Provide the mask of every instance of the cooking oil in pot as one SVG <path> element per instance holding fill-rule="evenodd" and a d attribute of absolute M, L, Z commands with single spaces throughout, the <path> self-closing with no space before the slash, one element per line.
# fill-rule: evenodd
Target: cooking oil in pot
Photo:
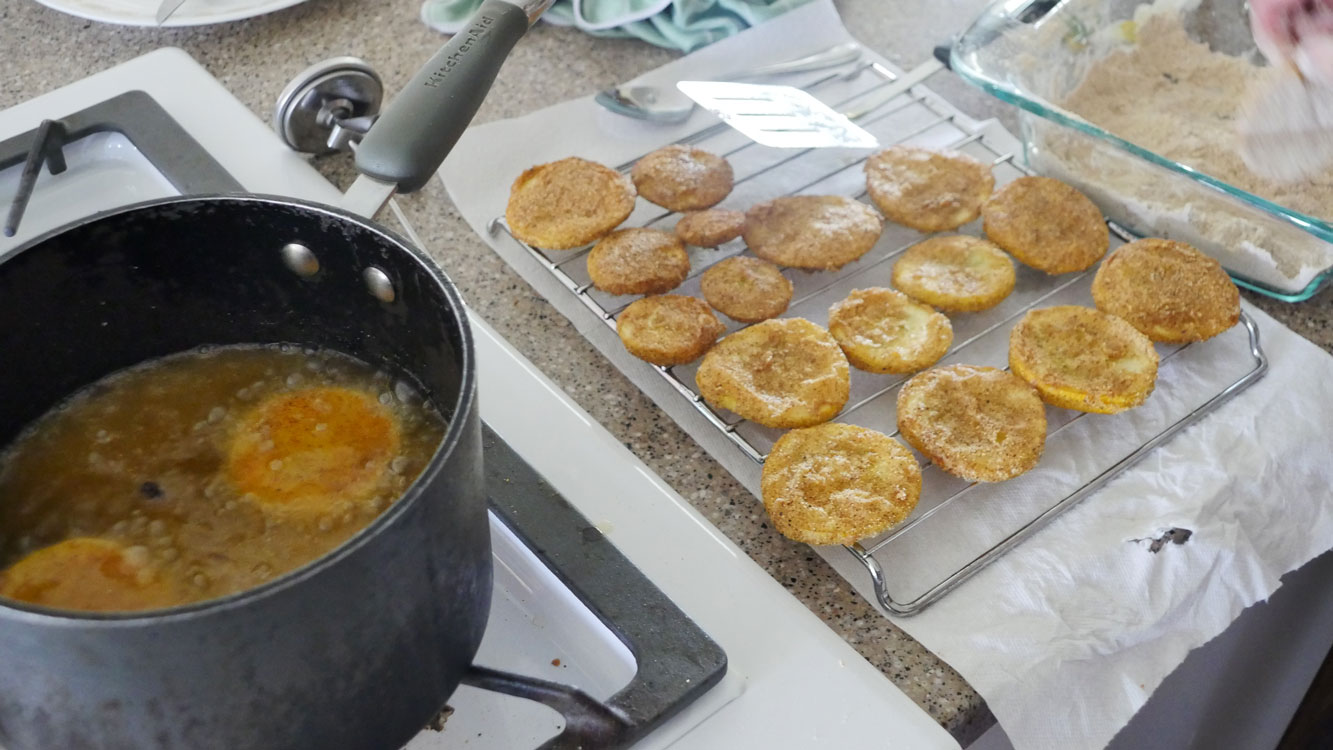
<path fill-rule="evenodd" d="M 404 494 L 429 461 L 443 437 L 446 422 L 412 387 L 344 354 L 282 345 L 207 348 L 162 358 L 111 375 L 85 388 L 34 422 L 0 455 L 0 597 L 56 608 L 89 611 L 135 611 L 182 605 L 246 590 L 327 554 L 364 527 Z"/>

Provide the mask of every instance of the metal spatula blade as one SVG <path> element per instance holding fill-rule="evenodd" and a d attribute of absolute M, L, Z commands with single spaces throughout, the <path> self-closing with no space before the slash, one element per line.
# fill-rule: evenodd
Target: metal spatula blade
<path fill-rule="evenodd" d="M 1304 78 L 1294 71 L 1276 71 L 1256 82 L 1250 91 L 1237 123 L 1241 155 L 1247 167 L 1257 175 L 1281 182 L 1292 182 L 1310 178 L 1333 166 L 1333 89 Z"/>
<path fill-rule="evenodd" d="M 874 136 L 806 92 L 790 86 L 762 85 L 722 82 L 681 81 L 676 87 L 701 106 L 714 113 L 729 125 L 761 145 L 782 148 L 811 148 L 826 147 L 877 148 L 878 142 Z"/>

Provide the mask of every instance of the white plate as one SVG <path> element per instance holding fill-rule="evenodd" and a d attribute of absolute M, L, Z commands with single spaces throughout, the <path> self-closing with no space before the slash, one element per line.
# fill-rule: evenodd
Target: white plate
<path fill-rule="evenodd" d="M 229 22 L 257 16 L 299 4 L 305 0 L 186 0 L 162 26 L 167 27 L 193 26 Z M 156 26 L 155 15 L 161 0 L 36 0 L 47 7 L 79 17 L 106 23 L 134 26 Z"/>

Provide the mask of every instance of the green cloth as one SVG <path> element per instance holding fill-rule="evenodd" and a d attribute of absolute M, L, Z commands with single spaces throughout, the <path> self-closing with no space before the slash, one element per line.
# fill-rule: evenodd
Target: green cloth
<path fill-rule="evenodd" d="M 658 46 L 688 52 L 734 34 L 803 4 L 809 0 L 558 0 L 542 18 L 552 24 L 574 26 L 596 36 L 619 38 L 637 38 Z M 422 20 L 430 27 L 448 34 L 457 33 L 481 4 L 483 0 L 425 0 L 421 12 Z"/>

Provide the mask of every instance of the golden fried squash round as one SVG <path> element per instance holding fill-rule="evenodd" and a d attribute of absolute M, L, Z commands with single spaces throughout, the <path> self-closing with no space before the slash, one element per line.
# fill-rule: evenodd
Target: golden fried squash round
<path fill-rule="evenodd" d="M 696 375 L 696 383 L 701 394 L 708 403 L 765 426 L 777 428 L 805 427 L 828 421 L 839 412 L 848 399 L 850 388 L 848 363 L 837 343 L 825 329 L 805 319 L 792 318 L 765 321 L 726 336 L 706 353 Z"/>
<path fill-rule="evenodd" d="M 668 366 L 689 363 L 703 355 L 723 332 L 725 328 L 705 302 L 693 297 L 677 295 L 658 295 L 643 298 L 630 304 L 617 318 L 617 331 L 627 350 L 636 357 L 657 365 Z"/>
<path fill-rule="evenodd" d="M 733 171 L 731 165 L 722 157 L 697 147 L 676 144 L 663 147 L 644 156 L 635 163 L 631 172 L 633 182 L 642 197 L 672 211 L 691 211 L 709 208 L 721 201 L 731 192 L 733 185 Z"/>
<path fill-rule="evenodd" d="M 1000 248 L 987 240 L 965 235 L 952 235 L 931 238 L 908 248 L 895 263 L 892 272 L 892 282 L 897 289 L 918 300 L 942 310 L 954 312 L 970 312 L 988 309 L 1000 303 L 1012 292 L 1016 282 L 1016 274 L 1012 261 Z"/>
<path fill-rule="evenodd" d="M 778 440 L 762 466 L 761 490 L 766 510 L 778 531 L 793 540 L 814 545 L 850 544 L 883 531 L 903 521 L 917 505 L 921 488 L 921 470 L 914 456 L 901 443 L 877 431 L 853 425 L 830 423 L 788 432 Z"/>
<path fill-rule="evenodd" d="M 144 547 L 126 547 L 114 541 L 88 537 L 75 537 L 31 553 L 0 573 L 0 596 L 32 604 L 57 608 L 87 611 L 132 611 L 167 607 L 178 601 L 180 595 L 175 585 L 160 574 L 151 563 L 149 550 Z"/>
<path fill-rule="evenodd" d="M 1044 177 L 1021 177 L 1006 185 L 983 205 L 984 231 L 991 240 L 1024 264 L 1050 274 L 1059 274 L 1088 269 L 1103 256 L 1109 246 L 1109 233 L 1100 211 L 1093 202 L 1076 189 L 1055 179 Z"/>
<path fill-rule="evenodd" d="M 851 364 L 861 370 L 876 373 L 909 373 L 928 367 L 940 359 L 947 351 L 952 342 L 952 327 L 947 317 L 895 290 L 879 287 L 853 290 L 848 297 L 832 306 L 829 312 L 829 331 L 837 341 Z"/>
<path fill-rule="evenodd" d="M 685 243 L 700 247 L 717 247 L 742 235 L 745 224 L 745 212 L 722 209 L 709 209 L 685 214 L 674 227 L 675 234 Z"/>
<path fill-rule="evenodd" d="M 533 247 L 556 250 L 580 247 L 601 238 L 629 217 L 635 205 L 635 189 L 629 178 L 603 165 L 576 157 L 531 167 L 522 173 L 512 185 L 506 212 L 506 222 L 514 236 Z"/>
<path fill-rule="evenodd" d="M 241 495 L 250 495 L 267 511 L 311 516 L 327 512 L 336 504 L 366 500 L 380 492 L 391 461 L 399 455 L 401 438 L 399 424 L 374 394 L 350 388 L 323 386 L 273 394 L 244 414 L 232 429 L 225 461 L 225 474 Z"/>
<path fill-rule="evenodd" d="M 701 275 L 701 292 L 711 306 L 736 321 L 754 323 L 778 316 L 787 309 L 793 293 L 793 286 L 776 265 L 760 259 L 746 256 L 734 256 L 711 266 Z"/>
<path fill-rule="evenodd" d="M 615 295 L 641 294 L 659 294 L 671 290 L 684 281 L 690 271 L 690 261 L 683 245 L 673 234 L 660 230 L 641 228 L 631 228 L 613 232 L 596 244 L 587 257 L 587 269 L 592 282 L 596 288 Z"/>
<path fill-rule="evenodd" d="M 1184 242 L 1148 237 L 1123 245 L 1108 256 L 1096 273 L 1091 289 L 1097 309 L 1123 318 L 1154 341 L 1176 343 L 1204 340 L 1223 332 L 1238 322 L 1240 311 L 1239 291 L 1218 262 Z"/>
<path fill-rule="evenodd" d="M 1059 407 L 1094 413 L 1115 413 L 1142 404 L 1154 389 L 1158 366 L 1158 356 L 1150 340 L 1121 318 L 1082 306 L 1060 306 L 1029 311 L 1010 332 L 1009 362 L 1013 373 L 1032 384 L 1045 402 Z"/>
<path fill-rule="evenodd" d="M 783 266 L 813 269 L 835 269 L 859 258 L 872 248 L 882 232 L 882 220 L 872 207 L 845 196 L 823 196 L 802 195 L 781 197 L 752 206 L 747 213 L 743 236 L 747 245 L 756 256 Z"/>
<path fill-rule="evenodd" d="M 1015 477 L 1035 467 L 1043 451 L 1047 427 L 1044 405 L 1035 389 L 1020 377 L 996 368 L 959 364 L 929 370 L 912 377 L 900 390 L 897 399 L 898 428 L 903 438 L 942 470 L 970 481 L 997 482 Z"/>
<path fill-rule="evenodd" d="M 935 232 L 954 229 L 977 218 L 983 203 L 990 197 L 995 182 L 989 166 L 965 154 L 952 151 L 935 151 L 923 148 L 899 145 L 891 147 L 868 158 L 865 164 L 867 187 L 870 197 L 889 220 L 923 232 Z"/>

